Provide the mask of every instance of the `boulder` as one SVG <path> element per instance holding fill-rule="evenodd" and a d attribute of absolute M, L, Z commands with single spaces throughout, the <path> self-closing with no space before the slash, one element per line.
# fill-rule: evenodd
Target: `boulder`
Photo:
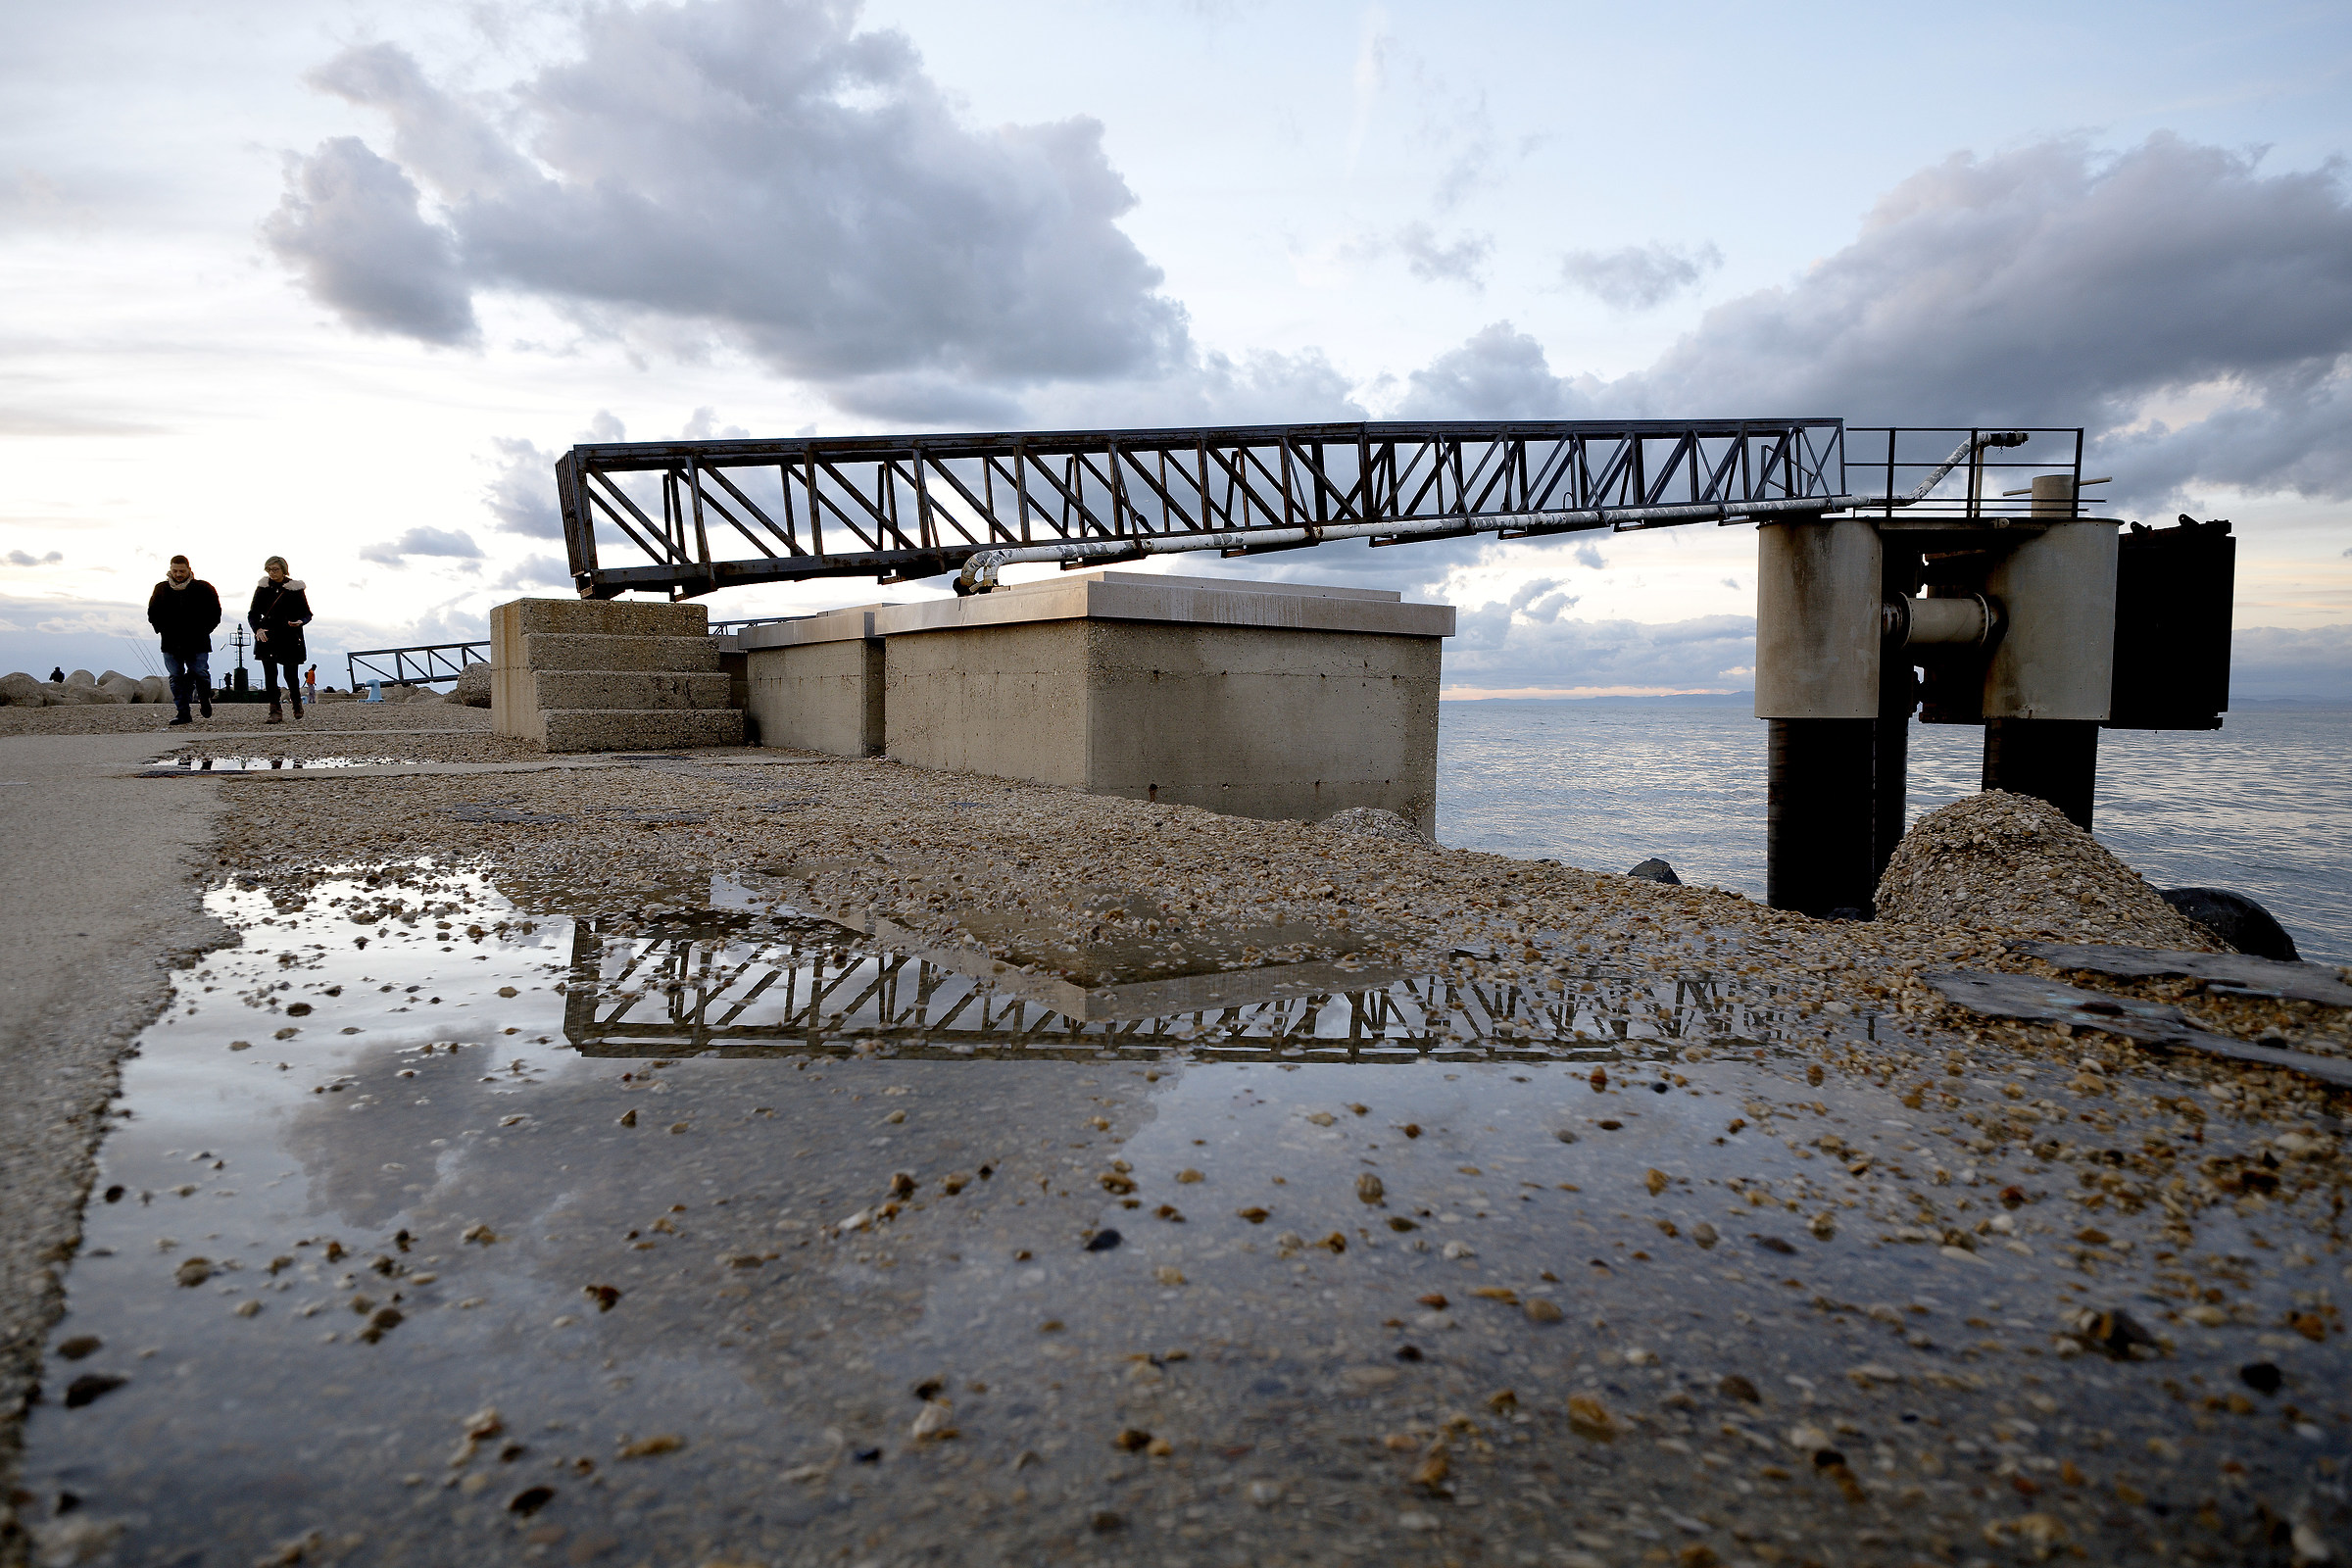
<path fill-rule="evenodd" d="M 117 671 L 109 670 L 99 677 L 98 685 L 100 690 L 118 703 L 134 704 L 143 700 L 139 682 Z"/>
<path fill-rule="evenodd" d="M 71 687 L 96 688 L 98 678 L 86 669 L 75 669 L 66 676 L 64 684 Z"/>
<path fill-rule="evenodd" d="M 113 704 L 115 699 L 98 689 L 95 684 L 77 684 L 70 680 L 61 687 L 50 687 L 52 704 L 56 706 L 92 706 Z"/>
<path fill-rule="evenodd" d="M 1653 858 L 1643 860 L 1625 873 L 1631 877 L 1668 885 L 1681 885 L 1681 880 L 1668 862 L 1661 858 Z"/>
<path fill-rule="evenodd" d="M 2186 887 L 2162 891 L 2161 898 L 2176 910 L 2218 936 L 2223 943 L 2242 954 L 2289 962 L 2300 960 L 2293 939 L 2262 906 L 2250 898 L 2226 890 Z"/>
<path fill-rule="evenodd" d="M 139 683 L 141 694 L 140 701 L 149 704 L 167 704 L 172 701 L 169 678 L 161 675 L 151 675 L 141 679 Z"/>
<path fill-rule="evenodd" d="M 1878 887 L 1874 906 L 1879 920 L 1965 927 L 2071 942 L 2138 945 L 2171 950 L 2210 952 L 2222 949 L 2214 933 L 2177 912 L 2151 885 L 2050 805 L 2033 797 L 1986 790 L 1923 816 L 1896 847 Z"/>
<path fill-rule="evenodd" d="M 0 702 L 10 706 L 33 708 L 49 706 L 50 697 L 46 686 L 28 673 L 18 671 L 0 677 Z"/>
<path fill-rule="evenodd" d="M 488 663 L 476 662 L 467 664 L 443 701 L 453 704 L 486 709 L 492 707 L 491 686 L 491 667 Z"/>

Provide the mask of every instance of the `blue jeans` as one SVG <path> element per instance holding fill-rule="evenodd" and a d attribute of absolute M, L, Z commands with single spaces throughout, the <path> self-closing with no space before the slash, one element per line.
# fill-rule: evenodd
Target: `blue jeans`
<path fill-rule="evenodd" d="M 192 696 L 198 696 L 209 705 L 212 687 L 210 678 L 209 651 L 183 656 L 165 651 L 163 657 L 170 679 L 172 694 L 180 715 L 187 716 Z"/>

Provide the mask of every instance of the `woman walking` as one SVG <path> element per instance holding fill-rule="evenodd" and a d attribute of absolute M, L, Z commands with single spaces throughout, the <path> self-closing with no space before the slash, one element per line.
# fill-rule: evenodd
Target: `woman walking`
<path fill-rule="evenodd" d="M 298 671 L 306 657 L 303 628 L 313 617 L 303 581 L 289 577 L 287 563 L 282 556 L 270 556 L 265 564 L 265 575 L 257 585 L 247 618 L 255 633 L 255 651 L 262 664 L 270 710 L 267 723 L 283 722 L 277 680 L 281 666 L 286 677 L 287 695 L 297 721 L 302 717 L 302 702 Z"/>

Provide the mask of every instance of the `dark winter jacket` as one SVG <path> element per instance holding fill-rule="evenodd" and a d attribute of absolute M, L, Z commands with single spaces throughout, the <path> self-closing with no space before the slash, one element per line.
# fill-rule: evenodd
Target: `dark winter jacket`
<path fill-rule="evenodd" d="M 306 657 L 303 627 L 314 617 L 302 580 L 290 578 L 274 584 L 266 575 L 256 587 L 248 615 L 249 623 L 257 633 L 256 656 L 265 662 L 291 665 L 305 662 Z M 267 631 L 266 640 L 257 634 Z"/>
<path fill-rule="evenodd" d="M 163 652 L 184 658 L 210 652 L 212 633 L 223 616 L 218 592 L 207 582 L 197 578 L 176 589 L 168 579 L 155 585 L 146 615 L 152 627 L 159 633 Z"/>

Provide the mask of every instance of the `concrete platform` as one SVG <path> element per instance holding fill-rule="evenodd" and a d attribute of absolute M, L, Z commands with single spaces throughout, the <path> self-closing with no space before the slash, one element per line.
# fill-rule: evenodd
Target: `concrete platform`
<path fill-rule="evenodd" d="M 864 607 L 745 628 L 736 639 L 746 661 L 746 710 L 762 745 L 806 749 L 852 757 L 880 755 L 886 747 L 884 716 L 885 646 L 874 630 L 876 607 Z"/>
<path fill-rule="evenodd" d="M 1455 629 L 1451 607 L 1404 604 L 1395 592 L 1095 571 L 983 596 L 877 609 L 872 623 L 885 645 L 884 737 L 891 757 L 920 766 L 962 769 L 1255 817 L 1317 820 L 1355 806 L 1388 808 L 1434 833 L 1441 640 Z"/>

